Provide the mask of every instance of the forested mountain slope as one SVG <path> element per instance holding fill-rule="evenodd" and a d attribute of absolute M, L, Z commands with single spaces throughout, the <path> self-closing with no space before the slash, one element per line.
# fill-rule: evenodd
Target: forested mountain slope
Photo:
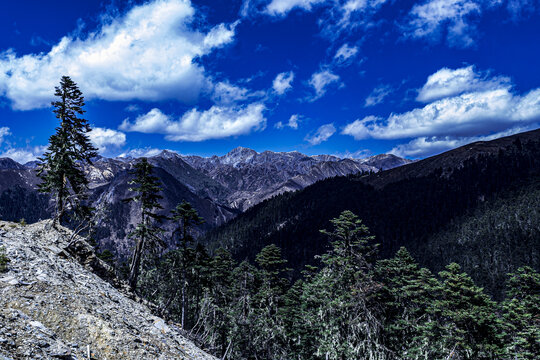
<path fill-rule="evenodd" d="M 313 263 L 313 256 L 325 252 L 328 243 L 318 229 L 329 227 L 328 221 L 346 209 L 353 211 L 366 223 L 380 244 L 380 257 L 390 257 L 402 246 L 407 246 L 422 265 L 428 264 L 435 268 L 453 261 L 458 262 L 482 284 L 497 292 L 498 276 L 525 264 L 538 268 L 540 264 L 538 253 L 540 246 L 537 199 L 533 195 L 537 192 L 540 175 L 540 130 L 491 141 L 471 144 L 428 159 L 409 164 L 399 168 L 370 175 L 353 175 L 321 181 L 299 192 L 280 195 L 258 205 L 223 226 L 211 231 L 203 240 L 214 248 L 225 246 L 232 250 L 238 258 L 253 257 L 263 246 L 274 243 L 281 248 L 290 265 L 298 271 L 307 263 Z M 518 215 L 503 212 L 505 206 L 500 203 L 517 204 L 514 210 L 525 218 L 519 220 L 528 224 L 527 231 L 523 232 L 519 241 L 509 235 L 499 235 L 507 223 L 515 230 L 519 228 L 510 217 Z M 466 240 L 456 240 L 456 231 L 462 228 L 459 222 L 474 224 L 483 235 L 468 236 Z M 489 225 L 490 212 L 495 214 L 502 227 Z M 488 268 L 494 273 L 493 277 L 486 277 L 485 273 Z M 458 247 L 461 241 L 470 245 Z M 529 199 L 518 203 L 518 199 Z"/>

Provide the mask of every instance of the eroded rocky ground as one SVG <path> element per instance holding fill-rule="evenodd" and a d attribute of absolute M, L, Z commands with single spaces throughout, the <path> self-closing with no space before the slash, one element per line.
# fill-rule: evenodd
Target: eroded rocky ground
<path fill-rule="evenodd" d="M 162 319 L 153 315 L 146 306 L 130 298 L 94 273 L 96 269 L 106 274 L 107 266 L 94 256 L 90 247 L 84 241 L 78 240 L 79 253 L 86 253 L 83 258 L 77 259 L 65 250 L 70 234 L 66 229 L 54 230 L 48 220 L 30 225 L 22 225 L 0 221 L 0 247 L 4 247 L 10 260 L 7 272 L 0 273 L 0 360 L 33 359 L 216 359 L 201 350 L 181 335 L 180 330 L 173 324 L 168 324 Z"/>

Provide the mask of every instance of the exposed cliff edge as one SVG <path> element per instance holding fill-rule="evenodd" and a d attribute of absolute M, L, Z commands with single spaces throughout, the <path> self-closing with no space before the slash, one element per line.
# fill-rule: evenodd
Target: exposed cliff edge
<path fill-rule="evenodd" d="M 0 273 L 0 359 L 152 359 L 216 359 L 201 350 L 181 335 L 181 331 L 176 325 L 167 323 L 162 319 L 152 315 L 148 307 L 131 299 L 95 273 L 107 278 L 110 270 L 107 265 L 96 257 L 89 245 L 77 237 L 73 251 L 65 250 L 71 234 L 67 229 L 54 230 L 49 220 L 29 225 L 22 225 L 0 221 L 0 244 L 9 259 L 7 272 Z"/>

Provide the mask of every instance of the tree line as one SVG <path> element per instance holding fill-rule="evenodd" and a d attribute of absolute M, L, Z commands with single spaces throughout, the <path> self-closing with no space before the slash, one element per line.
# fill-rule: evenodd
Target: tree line
<path fill-rule="evenodd" d="M 192 237 L 192 230 L 203 221 L 188 202 L 182 202 L 167 216 L 159 215 L 161 186 L 147 158 L 140 158 L 131 171 L 130 191 L 134 195 L 124 201 L 137 204 L 140 219 L 129 237 L 134 240 L 134 248 L 126 278 L 132 290 L 155 304 L 160 315 L 179 324 L 186 334 L 207 350 L 223 359 L 526 359 L 536 359 L 540 353 L 540 275 L 527 265 L 508 275 L 504 300 L 496 303 L 454 262 L 436 275 L 418 265 L 404 246 L 388 259 L 378 259 L 379 249 L 365 224 L 352 211 L 344 211 L 330 221 L 331 229 L 319 231 L 330 245 L 317 256 L 312 265 L 305 266 L 299 279 L 294 281 L 280 248 L 274 244 L 267 245 L 255 256 L 254 263 L 247 260 L 238 262 L 229 251 L 219 248 L 211 253 Z M 63 77 L 55 95 L 60 99 L 53 103 L 60 125 L 53 136 L 37 172 L 43 181 L 39 191 L 50 193 L 55 201 L 53 224 L 67 223 L 80 230 L 88 228 L 96 212 L 87 204 L 88 181 L 81 167 L 81 163 L 90 163 L 97 154 L 87 135 L 90 130 L 87 120 L 82 119 L 84 100 L 75 83 L 68 77 Z M 161 223 L 172 220 L 176 225 L 172 232 L 164 233 Z M 168 236 L 173 239 L 176 247 L 167 251 L 163 239 Z"/>

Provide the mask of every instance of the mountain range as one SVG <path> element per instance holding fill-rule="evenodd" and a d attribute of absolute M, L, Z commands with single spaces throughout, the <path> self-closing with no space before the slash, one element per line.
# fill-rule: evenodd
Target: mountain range
<path fill-rule="evenodd" d="M 379 246 L 379 257 L 391 258 L 400 247 L 405 246 L 421 265 L 440 272 L 447 263 L 456 262 L 480 284 L 497 297 L 501 295 L 506 274 L 524 265 L 540 268 L 540 171 L 540 129 L 490 141 L 473 143 L 417 162 L 375 173 L 360 173 L 326 179 L 294 193 L 285 193 L 257 204 L 227 223 L 206 233 L 201 240 L 212 249 L 223 247 L 233 252 L 238 259 L 253 259 L 264 246 L 274 244 L 281 248 L 288 264 L 298 275 L 307 264 L 318 265 L 316 256 L 328 251 L 328 238 L 318 230 L 332 228 L 330 220 L 339 216 L 342 211 L 349 210 L 358 215 L 370 230 Z"/>
<path fill-rule="evenodd" d="M 197 156 L 183 156 L 175 152 L 164 150 L 149 159 L 163 188 L 163 214 L 167 213 L 183 200 L 189 201 L 206 221 L 199 230 L 199 234 L 228 221 L 244 211 L 266 199 L 287 192 L 299 190 L 326 178 L 364 172 L 374 172 L 391 168 L 412 162 L 393 155 L 384 154 L 362 159 L 343 159 L 330 155 L 307 156 L 298 152 L 277 152 L 265 151 L 261 153 L 246 148 L 238 147 L 225 155 L 206 158 Z M 127 235 L 137 222 L 138 213 L 134 204 L 126 204 L 121 201 L 130 196 L 128 183 L 131 178 L 130 170 L 138 159 L 130 157 L 113 158 L 97 157 L 91 165 L 85 165 L 85 171 L 90 181 L 90 198 L 93 205 L 101 214 L 94 237 L 100 248 L 111 250 L 121 257 L 128 255 L 132 245 Z M 36 190 L 39 179 L 36 175 L 37 162 L 31 162 L 23 165 L 7 158 L 0 158 L 0 219 L 11 221 L 25 220 L 31 223 L 50 217 L 52 207 L 48 198 Z"/>

